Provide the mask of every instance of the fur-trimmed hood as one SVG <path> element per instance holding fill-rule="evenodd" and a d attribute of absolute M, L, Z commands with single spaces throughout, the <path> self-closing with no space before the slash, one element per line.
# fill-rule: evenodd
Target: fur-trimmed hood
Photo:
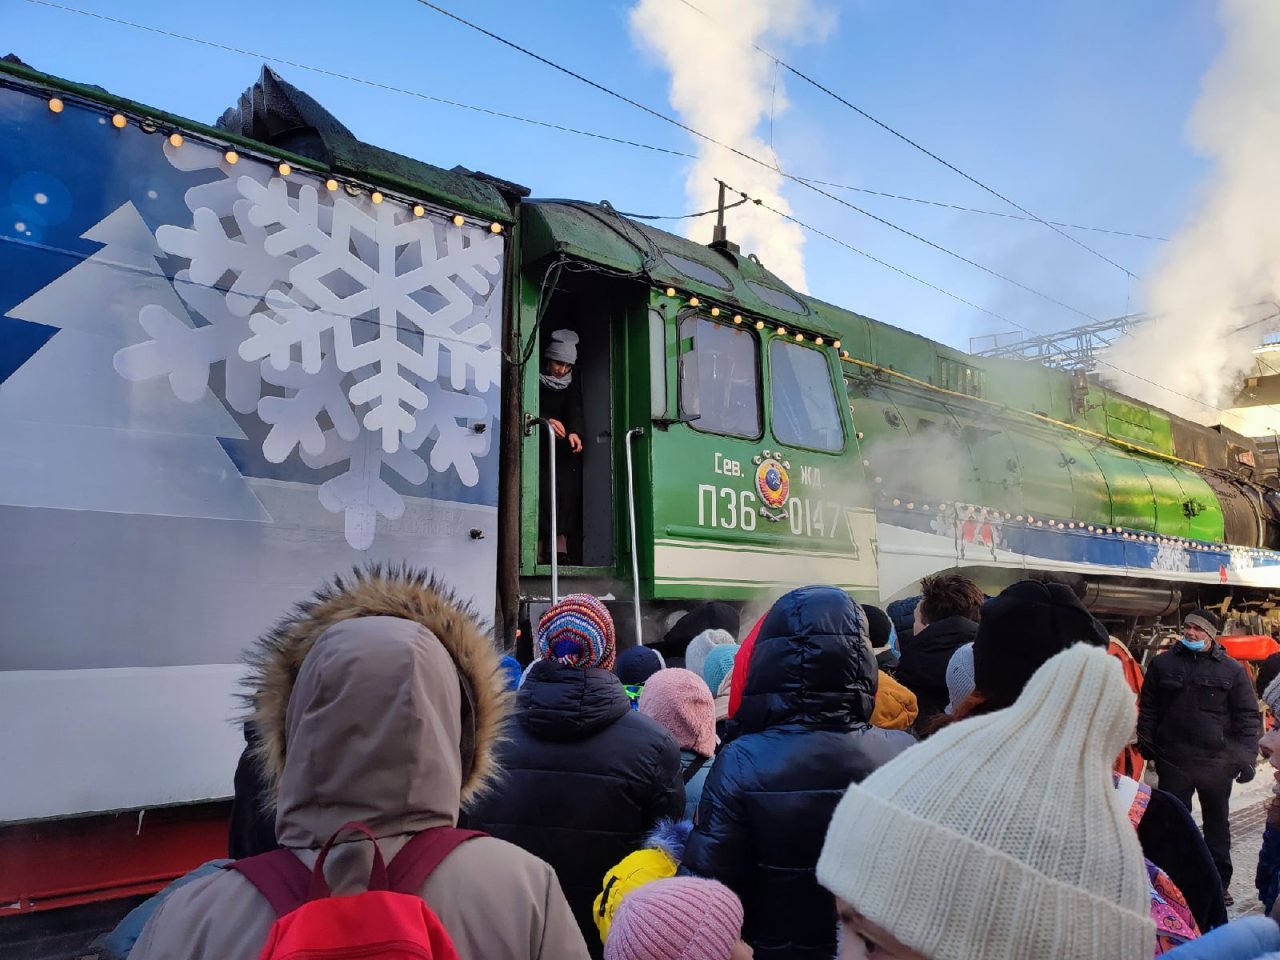
<path fill-rule="evenodd" d="M 284 846 L 318 846 L 345 820 L 361 820 L 382 837 L 456 822 L 460 808 L 482 793 L 496 775 L 494 754 L 509 707 L 497 651 L 472 610 L 422 571 L 373 565 L 334 579 L 275 626 L 251 652 L 246 698 L 260 738 L 256 755 L 277 808 L 276 835 Z"/>

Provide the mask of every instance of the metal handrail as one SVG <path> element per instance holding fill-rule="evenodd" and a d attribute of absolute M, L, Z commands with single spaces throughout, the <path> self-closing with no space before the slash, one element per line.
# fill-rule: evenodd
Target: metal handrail
<path fill-rule="evenodd" d="M 628 500 L 633 587 L 634 626 L 637 645 L 643 645 L 641 622 L 637 530 L 636 523 L 632 437 L 645 435 L 644 428 L 637 427 L 629 430 L 625 436 L 628 489 Z"/>

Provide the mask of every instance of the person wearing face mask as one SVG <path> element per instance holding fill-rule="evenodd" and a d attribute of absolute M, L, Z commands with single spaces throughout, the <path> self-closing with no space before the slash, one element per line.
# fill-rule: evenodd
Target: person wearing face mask
<path fill-rule="evenodd" d="M 1256 693 L 1245 669 L 1227 655 L 1217 640 L 1219 621 L 1213 613 L 1199 608 L 1184 618 L 1184 632 L 1176 647 L 1153 658 L 1142 687 L 1137 728 L 1139 753 L 1155 765 L 1160 787 L 1174 795 L 1190 810 L 1193 792 L 1200 797 L 1204 836 L 1226 891 L 1233 873 L 1230 850 L 1229 802 L 1233 779 L 1244 784 L 1254 777 L 1260 722 Z M 1233 901 L 1228 893 L 1224 898 L 1229 906 Z"/>

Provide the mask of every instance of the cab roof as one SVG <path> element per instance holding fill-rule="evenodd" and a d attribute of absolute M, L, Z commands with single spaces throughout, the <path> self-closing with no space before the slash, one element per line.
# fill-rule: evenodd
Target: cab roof
<path fill-rule="evenodd" d="M 553 257 L 565 257 L 597 264 L 618 272 L 644 278 L 655 285 L 673 287 L 682 295 L 700 298 L 791 327 L 837 338 L 841 334 L 815 306 L 818 302 L 794 290 L 752 256 L 744 255 L 730 248 L 707 246 L 637 222 L 619 213 L 607 204 L 556 199 L 526 201 L 521 207 L 522 251 L 525 264 L 535 264 Z"/>

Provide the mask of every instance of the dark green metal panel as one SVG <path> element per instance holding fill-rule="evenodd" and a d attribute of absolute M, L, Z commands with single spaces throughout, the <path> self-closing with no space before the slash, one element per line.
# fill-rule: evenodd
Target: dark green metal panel
<path fill-rule="evenodd" d="M 871 345 L 872 331 L 879 328 L 881 324 L 862 316 L 818 300 L 810 300 L 809 304 L 815 314 L 835 332 L 841 342 L 841 349 L 852 357 L 870 361 L 872 349 Z"/>
<path fill-rule="evenodd" d="M 653 469 L 650 482 L 638 490 L 653 549 L 649 595 L 660 600 L 711 597 L 750 599 L 771 583 L 833 582 L 869 596 L 875 592 L 874 524 L 868 485 L 858 454 L 859 444 L 843 404 L 838 405 L 848 439 L 844 452 L 806 450 L 780 443 L 773 433 L 769 344 L 777 334 L 730 322 L 728 328 L 758 344 L 762 418 L 760 438 L 740 438 L 709 433 L 694 423 L 651 424 L 646 437 Z M 778 507 L 767 506 L 757 478 L 772 462 L 787 477 L 787 495 Z M 677 317 L 669 308 L 673 301 L 654 290 L 651 301 L 668 314 L 667 342 L 675 345 Z M 826 346 L 829 375 L 834 372 L 835 354 Z"/>
<path fill-rule="evenodd" d="M 1108 391 L 1105 403 L 1107 434 L 1112 437 L 1163 453 L 1172 453 L 1172 434 L 1168 418 L 1157 411 Z"/>
<path fill-rule="evenodd" d="M 1154 497 L 1156 510 L 1156 532 L 1164 535 L 1185 537 L 1189 535 L 1189 524 L 1182 505 L 1184 497 L 1181 486 L 1173 472 L 1175 468 L 1158 461 L 1143 458 L 1139 462 L 1150 483 Z"/>
<path fill-rule="evenodd" d="M 928 492 L 921 482 L 919 458 L 925 453 L 924 447 L 912 440 L 916 419 L 910 406 L 899 407 L 897 401 L 909 402 L 910 398 L 889 390 L 869 377 L 846 377 L 846 395 L 855 430 L 863 435 L 859 443 L 860 461 L 866 474 L 873 482 L 879 476 L 885 494 L 908 500 Z"/>
<path fill-rule="evenodd" d="M 1047 371 L 1043 366 L 1023 360 L 977 358 L 987 370 L 987 398 L 1012 409 L 1033 411 L 1052 416 L 1064 412 L 1056 410 L 1046 376 Z"/>
<path fill-rule="evenodd" d="M 1009 437 L 1017 455 L 1019 479 L 1022 487 L 1024 508 L 1031 516 L 1064 518 L 1071 516 L 1073 497 L 1068 458 L 1055 442 L 1035 433 L 1025 432 L 1010 432 Z"/>
<path fill-rule="evenodd" d="M 521 536 L 520 567 L 522 576 L 533 576 L 536 571 L 540 500 L 540 446 L 546 442 L 543 429 L 539 427 L 524 436 L 521 451 L 522 472 L 521 477 Z M 516 274 L 518 287 L 518 308 L 515 325 L 516 343 L 523 344 L 537 335 L 537 313 L 540 277 L 531 277 L 521 271 Z M 538 410 L 540 365 L 538 359 L 539 344 L 533 342 L 530 362 L 518 369 L 521 380 L 522 410 L 530 412 Z M 518 368 L 508 367 L 509 375 L 516 376 Z"/>
<path fill-rule="evenodd" d="M 810 301 L 750 257 L 719 250 L 631 221 L 603 205 L 561 200 L 530 201 L 520 207 L 524 232 L 523 257 L 528 265 L 557 255 L 599 264 L 619 272 L 644 276 L 661 289 L 673 288 L 683 304 L 693 296 L 767 321 L 771 328 L 782 327 L 822 336 L 827 340 L 838 339 L 843 332 L 811 307 Z"/>
<path fill-rule="evenodd" d="M 1069 518 L 1078 521 L 1107 523 L 1111 521 L 1113 510 L 1112 498 L 1106 476 L 1094 456 L 1092 448 L 1070 433 L 1063 431 L 1056 441 L 1067 461 L 1071 481 L 1073 506 Z"/>
<path fill-rule="evenodd" d="M 1156 530 L 1156 510 L 1151 484 L 1138 459 L 1119 450 L 1100 445 L 1091 454 L 1106 478 L 1111 500 L 1111 511 L 1107 522 L 1119 527 L 1141 530 Z"/>
<path fill-rule="evenodd" d="M 889 369 L 905 373 L 931 383 L 935 375 L 938 345 L 920 336 L 881 323 L 872 332 L 872 351 L 871 362 Z"/>
<path fill-rule="evenodd" d="M 1076 418 L 1072 403 L 1072 389 L 1070 376 L 1062 370 L 1046 368 L 1048 404 L 1048 409 L 1042 411 L 1052 418 L 1064 422 L 1073 422 Z"/>
<path fill-rule="evenodd" d="M 969 450 L 976 474 L 972 502 L 980 505 L 998 507 L 1014 515 L 1025 515 L 1027 511 L 1017 450 L 1011 440 L 1006 423 L 969 416 L 961 418 L 964 438 Z"/>
<path fill-rule="evenodd" d="M 1107 391 L 1097 384 L 1091 383 L 1085 398 L 1085 408 L 1082 414 L 1076 418 L 1076 423 L 1096 433 L 1107 435 L 1108 427 L 1108 418 L 1106 410 Z"/>
<path fill-rule="evenodd" d="M 1188 531 L 1186 535 L 1194 539 L 1217 542 L 1223 541 L 1225 534 L 1225 523 L 1219 502 L 1211 487 L 1200 475 L 1190 470 L 1175 465 L 1171 467 L 1171 473 L 1181 489 L 1182 503 Z"/>

